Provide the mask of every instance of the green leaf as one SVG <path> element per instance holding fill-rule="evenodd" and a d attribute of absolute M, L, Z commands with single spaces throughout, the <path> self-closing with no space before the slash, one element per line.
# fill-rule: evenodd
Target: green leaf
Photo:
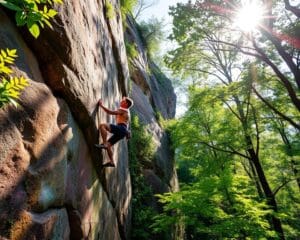
<path fill-rule="evenodd" d="M 50 22 L 46 19 L 43 20 L 50 29 L 54 29 L 53 28 Z"/>
<path fill-rule="evenodd" d="M 56 14 L 57 16 L 57 11 L 56 11 L 52 9 L 50 9 L 47 14 L 49 15 L 47 16 L 54 17 Z"/>
<path fill-rule="evenodd" d="M 10 103 L 11 103 L 17 108 L 18 107 L 18 103 L 12 98 L 9 99 Z"/>
<path fill-rule="evenodd" d="M 62 4 L 63 2 L 63 0 L 53 0 L 54 3 Z"/>
<path fill-rule="evenodd" d="M 14 49 L 9 50 L 11 49 L 6 49 L 7 52 L 9 56 L 13 57 L 17 57 L 16 53 L 17 51 L 18 50 Z"/>
<path fill-rule="evenodd" d="M 7 55 L 5 51 L 3 50 L 1 50 L 1 54 L 5 59 L 7 56 Z"/>
<path fill-rule="evenodd" d="M 15 21 L 16 19 L 17 26 L 24 26 L 26 23 L 26 19 L 27 17 L 24 12 L 17 12 L 15 16 Z"/>
<path fill-rule="evenodd" d="M 29 27 L 28 27 L 31 34 L 36 38 L 38 38 L 39 34 L 40 34 L 40 30 L 38 25 L 37 24 L 33 24 Z"/>
<path fill-rule="evenodd" d="M 5 1 L 1 1 L 0 4 L 7 8 L 11 10 L 18 11 L 23 11 L 22 8 L 21 8 L 18 6 L 9 2 Z"/>

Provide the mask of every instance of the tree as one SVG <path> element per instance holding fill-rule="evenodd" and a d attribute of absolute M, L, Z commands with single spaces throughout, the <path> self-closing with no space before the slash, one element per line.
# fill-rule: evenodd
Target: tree
<path fill-rule="evenodd" d="M 200 39 L 204 36 L 212 36 L 212 33 L 224 31 L 235 37 L 234 38 L 222 39 L 222 42 L 228 46 L 228 51 L 238 51 L 248 56 L 253 57 L 262 62 L 270 68 L 284 87 L 291 101 L 299 112 L 300 108 L 300 100 L 298 94 L 300 87 L 300 48 L 298 36 L 300 27 L 299 20 L 293 13 L 290 7 L 285 8 L 288 4 L 287 0 L 285 5 L 280 1 L 257 1 L 257 6 L 260 3 L 269 3 L 265 7 L 267 16 L 256 29 L 247 34 L 237 27 L 233 28 L 234 22 L 234 17 L 241 6 L 238 1 L 196 1 L 194 5 L 190 2 L 187 4 L 179 4 L 171 9 L 171 14 L 174 18 L 174 24 L 178 26 L 173 31 L 171 38 L 182 43 L 192 41 L 192 39 Z M 220 41 L 213 38 L 209 41 Z M 293 6 L 293 10 L 300 9 Z"/>
<path fill-rule="evenodd" d="M 145 0 L 138 0 L 137 6 L 135 8 L 133 12 L 134 12 L 133 14 L 134 16 L 132 17 L 136 20 L 140 17 L 145 10 L 157 4 L 158 2 L 158 0 L 151 0 L 153 1 Z"/>
<path fill-rule="evenodd" d="M 260 153 L 261 133 L 266 130 L 264 124 L 260 121 L 261 111 L 257 106 L 257 99 L 253 95 L 253 91 L 258 93 L 255 87 L 257 83 L 251 71 L 250 58 L 243 58 L 242 53 L 257 57 L 259 64 L 266 63 L 276 73 L 276 78 L 286 90 L 282 95 L 288 96 L 292 103 L 299 112 L 297 103 L 298 97 L 296 93 L 297 83 L 297 68 L 285 73 L 280 65 L 284 63 L 291 69 L 294 63 L 290 63 L 280 47 L 276 45 L 276 41 L 260 28 L 260 32 L 247 35 L 243 34 L 232 36 L 232 31 L 237 31 L 230 26 L 232 19 L 228 12 L 234 10 L 229 2 L 211 1 L 196 1 L 196 4 L 179 4 L 171 10 L 171 14 L 174 18 L 174 28 L 171 37 L 180 45 L 165 58 L 171 68 L 185 76 L 193 76 L 197 85 L 211 86 L 213 90 L 209 93 L 215 97 L 214 101 L 221 101 L 236 120 L 240 128 L 240 146 L 232 145 L 229 141 L 219 142 L 214 139 L 210 142 L 204 141 L 198 143 L 218 151 L 240 156 L 249 161 L 250 170 L 248 175 L 253 177 L 259 196 L 263 195 L 268 205 L 275 213 L 279 211 L 276 196 L 278 188 L 273 189 L 264 170 Z M 271 217 L 272 225 L 280 238 L 285 239 L 281 219 L 274 213 Z M 282 112 L 286 119 L 290 119 L 296 128 L 300 126 Z M 293 60 L 294 54 L 289 55 Z M 291 46 L 285 53 L 291 50 Z M 260 95 L 266 101 L 265 96 Z M 265 49 L 260 48 L 266 45 Z M 214 6 L 210 2 L 215 2 Z"/>
<path fill-rule="evenodd" d="M 195 167 L 192 168 L 190 173 L 193 177 L 193 182 L 188 185 L 184 185 L 179 193 L 165 195 L 161 197 L 165 205 L 166 213 L 158 216 L 155 226 L 157 230 L 174 221 L 182 221 L 186 224 L 187 239 L 219 239 L 244 238 L 257 239 L 274 237 L 274 232 L 270 228 L 266 216 L 270 214 L 270 210 L 263 200 L 257 197 L 253 179 L 249 178 L 243 168 L 244 158 L 237 153 L 244 148 L 242 129 L 236 118 L 228 110 L 220 100 L 216 100 L 213 89 L 195 87 L 190 90 L 189 108 L 185 116 L 176 123 L 171 129 L 173 142 L 177 150 L 177 157 L 185 163 L 193 162 Z"/>
<path fill-rule="evenodd" d="M 150 20 L 140 22 L 138 25 L 138 29 L 141 34 L 141 38 L 143 42 L 144 46 L 147 51 L 148 55 L 153 59 L 157 53 L 158 53 L 160 48 L 160 44 L 164 37 L 163 28 L 163 21 L 158 19 L 154 17 L 153 17 L 149 19 Z"/>

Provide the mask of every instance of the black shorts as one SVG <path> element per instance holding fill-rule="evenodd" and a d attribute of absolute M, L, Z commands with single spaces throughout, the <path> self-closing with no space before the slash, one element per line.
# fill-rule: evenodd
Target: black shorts
<path fill-rule="evenodd" d="M 117 124 L 119 125 L 110 124 L 110 131 L 113 135 L 109 138 L 108 142 L 112 145 L 113 145 L 120 140 L 126 136 L 128 132 L 127 130 L 127 126 L 124 124 Z"/>

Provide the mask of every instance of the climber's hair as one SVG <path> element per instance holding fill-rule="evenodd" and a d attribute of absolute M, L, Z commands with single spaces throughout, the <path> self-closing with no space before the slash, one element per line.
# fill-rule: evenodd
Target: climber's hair
<path fill-rule="evenodd" d="M 131 98 L 127 97 L 125 97 L 126 102 L 128 107 L 128 109 L 132 107 L 134 104 L 133 105 L 133 100 Z"/>

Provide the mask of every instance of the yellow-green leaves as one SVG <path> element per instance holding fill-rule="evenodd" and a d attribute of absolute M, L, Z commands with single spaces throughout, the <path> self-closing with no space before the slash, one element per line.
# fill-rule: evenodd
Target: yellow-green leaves
<path fill-rule="evenodd" d="M 17 105 L 16 99 L 18 99 L 20 95 L 21 90 L 23 90 L 26 86 L 30 85 L 28 84 L 28 80 L 23 77 L 11 77 L 10 80 L 8 80 L 4 78 L 2 78 L 2 82 L 0 82 L 0 107 L 7 103 L 11 103 L 15 106 L 17 107 L 18 103 Z"/>
<path fill-rule="evenodd" d="M 1 49 L 0 52 L 0 76 L 2 76 L 2 79 L 0 81 L 0 108 L 4 106 L 7 103 L 11 103 L 15 106 L 17 106 L 17 102 L 16 101 L 19 97 L 22 90 L 27 86 L 28 86 L 28 80 L 23 77 L 13 77 L 8 75 L 13 72 L 12 70 L 9 66 L 9 64 L 13 64 L 17 56 L 16 51 L 17 53 L 16 49 L 4 49 L 6 50 Z M 7 78 L 6 76 L 8 76 L 8 80 Z"/>
<path fill-rule="evenodd" d="M 106 15 L 108 19 L 112 19 L 115 15 L 115 12 L 113 4 L 108 0 L 106 0 L 105 3 L 105 7 Z"/>
<path fill-rule="evenodd" d="M 40 35 L 40 27 L 44 28 L 44 24 L 51 28 L 53 28 L 49 20 L 54 17 L 58 12 L 53 9 L 48 9 L 47 4 L 53 5 L 54 3 L 61 4 L 64 2 L 61 0 L 25 0 L 21 1 L 17 0 L 0 0 L 0 4 L 7 8 L 11 10 L 16 11 L 15 18 L 17 26 L 24 26 L 26 25 L 31 34 L 36 38 Z"/>
<path fill-rule="evenodd" d="M 17 56 L 16 53 L 16 49 L 12 49 L 12 50 L 7 49 L 5 50 L 0 50 L 0 73 L 9 74 L 13 71 L 6 65 L 8 64 L 12 64 Z"/>

